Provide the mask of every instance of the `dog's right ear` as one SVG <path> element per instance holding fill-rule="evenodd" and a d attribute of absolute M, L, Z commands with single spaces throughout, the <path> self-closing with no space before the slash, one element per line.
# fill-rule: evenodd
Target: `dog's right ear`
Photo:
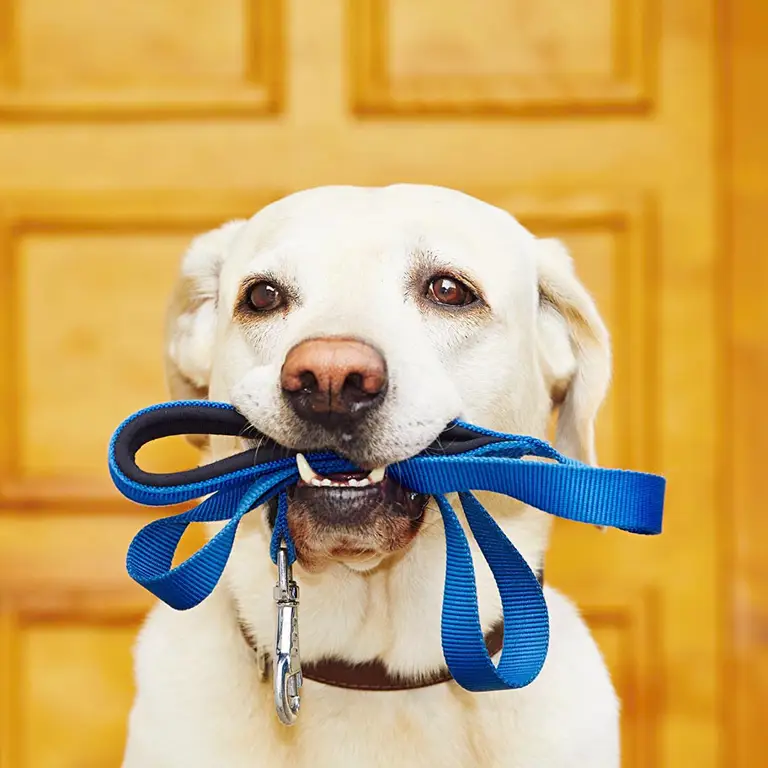
<path fill-rule="evenodd" d="M 166 322 L 165 357 L 166 378 L 171 396 L 174 400 L 207 399 L 216 333 L 216 316 L 220 271 L 228 250 L 245 221 L 235 220 L 194 239 L 183 258 L 178 279 L 172 295 Z M 195 438 L 194 443 L 198 445 L 202 442 Z"/>
<path fill-rule="evenodd" d="M 555 442 L 556 448 L 566 455 L 589 464 L 596 464 L 594 426 L 596 417 L 609 385 L 611 369 L 610 345 L 608 332 L 593 300 L 576 276 L 572 260 L 565 246 L 555 239 L 546 238 L 537 240 L 537 264 L 539 279 L 539 306 L 538 319 L 539 359 L 553 404 L 559 409 Z"/>

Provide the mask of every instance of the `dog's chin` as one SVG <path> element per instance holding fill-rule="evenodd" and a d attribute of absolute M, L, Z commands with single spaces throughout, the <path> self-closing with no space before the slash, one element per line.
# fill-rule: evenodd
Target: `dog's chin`
<path fill-rule="evenodd" d="M 386 559 L 406 549 L 419 532 L 428 497 L 408 491 L 389 477 L 362 487 L 348 486 L 349 479 L 358 479 L 353 475 L 331 476 L 331 481 L 339 484 L 331 486 L 315 485 L 302 481 L 289 492 L 288 522 L 300 564 L 308 571 L 319 572 L 333 563 L 340 563 L 357 572 L 364 573 L 375 569 Z"/>
<path fill-rule="evenodd" d="M 337 557 L 337 561 L 344 565 L 351 570 L 358 573 L 366 573 L 372 571 L 380 565 L 388 556 L 387 554 L 373 553 L 368 556 Z"/>

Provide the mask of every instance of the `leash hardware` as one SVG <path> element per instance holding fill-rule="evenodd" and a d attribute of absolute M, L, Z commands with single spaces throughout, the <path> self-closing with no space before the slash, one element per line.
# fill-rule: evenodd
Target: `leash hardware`
<path fill-rule="evenodd" d="M 297 718 L 300 706 L 300 689 L 303 681 L 300 662 L 298 625 L 299 588 L 292 576 L 292 569 L 288 561 L 287 549 L 283 543 L 279 549 L 277 555 L 278 581 L 274 588 L 274 597 L 277 607 L 277 621 L 276 642 L 273 669 L 274 698 L 277 716 L 284 725 L 293 725 Z"/>

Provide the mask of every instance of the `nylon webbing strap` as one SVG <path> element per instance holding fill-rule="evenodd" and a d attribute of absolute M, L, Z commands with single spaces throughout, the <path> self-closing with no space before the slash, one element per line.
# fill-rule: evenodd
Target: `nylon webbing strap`
<path fill-rule="evenodd" d="M 471 492 L 480 490 L 501 493 L 562 518 L 644 534 L 661 533 L 665 480 L 659 475 L 590 467 L 563 456 L 548 444 L 532 437 L 508 435 L 457 422 L 448 426 L 432 446 L 414 458 L 389 466 L 386 472 L 407 489 L 435 497 L 444 521 L 447 557 L 442 617 L 442 644 L 446 662 L 455 680 L 467 690 L 478 691 L 524 687 L 538 675 L 546 657 L 549 631 L 547 611 L 541 586 L 522 556 Z M 222 575 L 230 554 L 239 522 L 249 511 L 279 496 L 271 546 L 273 562 L 279 545 L 285 541 L 291 562 L 297 558 L 287 523 L 288 500 L 285 491 L 300 479 L 294 453 L 262 437 L 257 448 L 192 470 L 159 474 L 145 472 L 136 465 L 135 456 L 141 446 L 158 438 L 180 434 L 254 435 L 245 419 L 230 405 L 203 400 L 154 405 L 127 418 L 114 433 L 109 449 L 109 469 L 116 487 L 128 498 L 143 505 L 162 506 L 208 497 L 191 510 L 152 522 L 139 531 L 128 549 L 127 568 L 131 577 L 169 605 L 182 611 L 198 604 L 210 594 Z M 496 580 L 504 615 L 504 647 L 497 667 L 488 656 L 479 617 L 474 570 L 468 541 L 447 495 L 457 493 L 472 533 Z M 225 521 L 221 530 L 190 558 L 174 567 L 173 558 L 182 535 L 191 523 Z M 311 453 L 306 456 L 316 473 L 325 474 L 355 470 L 350 462 L 331 453 Z"/>

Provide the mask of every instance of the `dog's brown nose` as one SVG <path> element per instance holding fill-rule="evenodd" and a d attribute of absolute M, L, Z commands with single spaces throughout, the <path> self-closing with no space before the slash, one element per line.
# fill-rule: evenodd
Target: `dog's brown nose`
<path fill-rule="evenodd" d="M 371 346 L 359 340 L 333 337 L 307 340 L 292 348 L 287 355 L 281 371 L 281 383 L 283 391 L 299 417 L 329 428 L 350 426 L 383 400 L 388 381 L 386 364 L 381 354 Z"/>

